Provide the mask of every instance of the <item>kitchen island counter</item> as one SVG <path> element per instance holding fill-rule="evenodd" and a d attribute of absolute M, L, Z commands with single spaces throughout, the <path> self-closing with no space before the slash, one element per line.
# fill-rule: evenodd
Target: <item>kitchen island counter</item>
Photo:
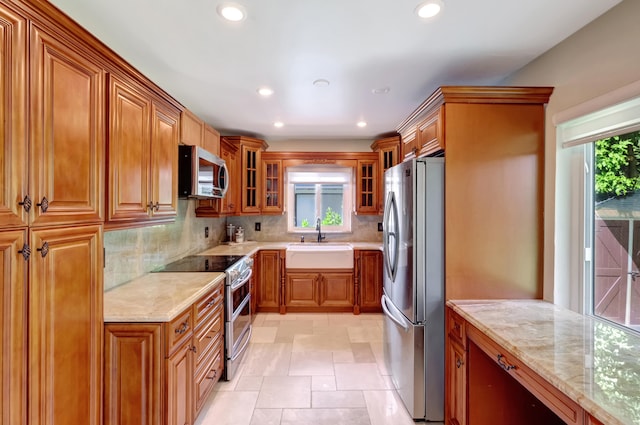
<path fill-rule="evenodd" d="M 480 332 L 484 334 L 550 384 L 575 402 L 593 417 L 608 425 L 640 423 L 640 336 L 635 333 L 594 317 L 582 315 L 541 300 L 466 300 L 462 301 L 448 301 L 447 306 Z"/>

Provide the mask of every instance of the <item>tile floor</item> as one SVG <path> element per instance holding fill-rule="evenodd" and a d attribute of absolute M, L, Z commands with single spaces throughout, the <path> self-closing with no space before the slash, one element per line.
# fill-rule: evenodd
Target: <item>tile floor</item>
<path fill-rule="evenodd" d="M 194 425 L 410 425 L 414 424 L 395 392 L 383 362 L 382 343 L 382 314 L 340 314 L 292 313 L 284 315 L 261 313 L 255 318 L 251 343 L 236 377 L 230 382 L 218 382 Z"/>

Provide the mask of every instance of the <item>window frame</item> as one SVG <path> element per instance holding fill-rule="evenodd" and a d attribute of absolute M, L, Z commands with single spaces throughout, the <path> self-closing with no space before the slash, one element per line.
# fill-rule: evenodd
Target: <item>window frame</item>
<path fill-rule="evenodd" d="M 295 213 L 295 192 L 294 187 L 295 183 L 316 184 L 316 215 L 318 211 L 317 202 L 321 195 L 318 191 L 318 185 L 325 184 L 334 184 L 337 182 L 319 180 L 311 181 L 301 181 L 291 177 L 296 173 L 333 173 L 344 174 L 342 202 L 343 206 L 342 211 L 343 224 L 340 226 L 321 225 L 321 229 L 322 233 L 338 234 L 351 233 L 352 229 L 352 216 L 354 205 L 354 170 L 350 167 L 330 165 L 319 165 L 315 164 L 311 166 L 302 166 L 286 167 L 285 172 L 284 188 L 285 194 L 285 213 L 287 217 L 287 232 L 291 233 L 306 234 L 316 233 L 316 221 L 318 216 L 315 217 L 311 227 L 294 227 Z"/>

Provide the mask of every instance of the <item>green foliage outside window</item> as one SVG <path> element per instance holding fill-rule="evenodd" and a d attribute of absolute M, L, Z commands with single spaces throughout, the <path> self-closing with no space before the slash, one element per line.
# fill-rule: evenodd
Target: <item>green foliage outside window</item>
<path fill-rule="evenodd" d="M 342 225 L 343 223 L 341 214 L 332 210 L 331 207 L 327 207 L 324 218 L 322 220 L 322 225 Z"/>
<path fill-rule="evenodd" d="M 595 147 L 596 171 L 595 176 L 595 191 L 600 199 L 615 196 L 623 196 L 640 188 L 640 131 L 595 141 Z"/>

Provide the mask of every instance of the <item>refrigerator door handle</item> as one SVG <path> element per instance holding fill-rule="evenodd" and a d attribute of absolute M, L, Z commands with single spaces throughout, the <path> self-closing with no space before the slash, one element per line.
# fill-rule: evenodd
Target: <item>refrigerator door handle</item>
<path fill-rule="evenodd" d="M 393 307 L 389 308 L 388 301 L 388 297 L 383 294 L 381 299 L 381 303 L 384 314 L 395 323 L 402 328 L 407 332 L 410 330 L 409 326 L 403 316 L 398 316 L 398 314 L 391 311 L 391 309 L 396 309 Z"/>
<path fill-rule="evenodd" d="M 397 272 L 398 260 L 399 241 L 397 204 L 395 197 L 395 193 L 391 191 L 388 196 L 384 211 L 383 222 L 384 226 L 383 241 L 383 253 L 385 268 L 388 275 L 392 281 L 395 281 L 395 277 Z M 390 247 L 391 243 L 390 238 L 393 238 L 393 246 Z M 390 230 L 390 225 L 393 222 L 394 228 Z M 389 252 L 391 247 L 394 252 Z"/>

